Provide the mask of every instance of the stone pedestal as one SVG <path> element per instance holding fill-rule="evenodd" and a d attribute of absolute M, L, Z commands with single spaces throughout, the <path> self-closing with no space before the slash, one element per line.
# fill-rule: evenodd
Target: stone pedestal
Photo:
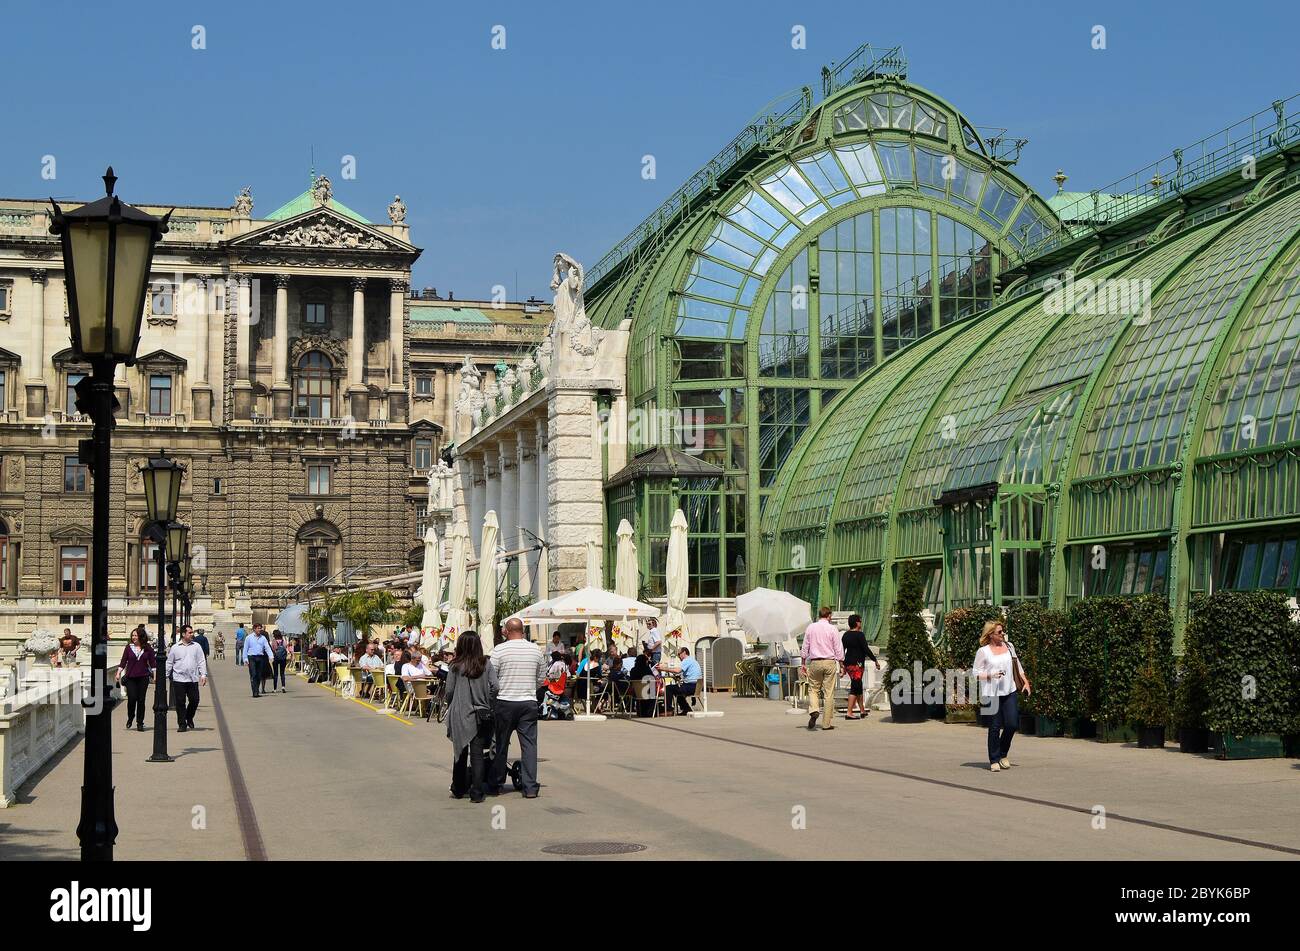
<path fill-rule="evenodd" d="M 603 500 L 600 446 L 597 438 L 596 401 L 597 390 L 617 388 L 615 381 L 587 379 L 558 379 L 548 385 L 547 493 L 548 587 L 552 595 L 577 589 L 586 584 L 587 542 L 595 541 L 599 549 L 603 544 Z"/>
<path fill-rule="evenodd" d="M 193 387 L 192 391 L 193 421 L 210 422 L 212 418 L 213 397 L 211 388 L 205 384 Z"/>
<path fill-rule="evenodd" d="M 233 414 L 235 419 L 246 420 L 251 419 L 253 406 L 253 397 L 251 384 L 241 381 L 234 384 L 232 388 L 233 408 Z"/>
<path fill-rule="evenodd" d="M 357 389 L 350 389 L 348 396 L 349 412 L 353 420 L 357 422 L 366 422 L 369 418 L 369 410 L 370 396 L 368 391 L 364 386 Z"/>
<path fill-rule="evenodd" d="M 288 420 L 291 414 L 292 404 L 292 391 L 287 384 L 276 384 L 272 390 L 272 415 L 277 420 Z"/>
<path fill-rule="evenodd" d="M 389 421 L 396 423 L 406 423 L 408 419 L 408 401 L 407 394 L 403 391 L 391 389 L 388 393 Z"/>

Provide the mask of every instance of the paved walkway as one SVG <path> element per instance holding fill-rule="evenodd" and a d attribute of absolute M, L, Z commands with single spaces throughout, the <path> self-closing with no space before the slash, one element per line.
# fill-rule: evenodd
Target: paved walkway
<path fill-rule="evenodd" d="M 287 694 L 250 698 L 244 669 L 216 661 L 215 689 L 205 690 L 194 733 L 169 735 L 175 764 L 148 764 L 151 733 L 114 733 L 118 858 L 242 859 L 533 858 L 549 847 L 612 841 L 645 846 L 630 858 L 911 858 L 1268 859 L 1300 856 L 1300 765 L 1294 760 L 1220 762 L 1194 756 L 1064 739 L 1016 738 L 1012 771 L 995 775 L 983 767 L 984 732 L 969 725 L 893 724 L 879 717 L 810 734 L 780 703 L 719 697 L 723 718 L 540 724 L 542 796 L 531 802 L 513 792 L 479 806 L 449 799 L 450 746 L 440 725 L 388 716 L 293 677 Z M 82 748 L 79 741 L 24 787 L 21 803 L 0 812 L 0 859 L 75 858 Z M 1095 808 L 1105 811 L 1105 828 L 1096 828 Z"/>

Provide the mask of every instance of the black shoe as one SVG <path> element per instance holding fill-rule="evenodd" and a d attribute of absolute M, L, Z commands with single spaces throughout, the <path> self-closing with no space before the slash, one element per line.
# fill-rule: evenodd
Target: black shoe
<path fill-rule="evenodd" d="M 484 802 L 486 798 L 482 795 L 477 797 L 471 796 L 470 799 L 470 803 L 480 804 Z"/>
<path fill-rule="evenodd" d="M 126 724 L 126 728 L 128 731 L 132 727 L 134 722 L 133 718 L 128 718 Z"/>
<path fill-rule="evenodd" d="M 140 732 L 144 732 L 146 728 L 143 723 L 138 723 L 136 729 Z"/>
<path fill-rule="evenodd" d="M 816 722 L 820 712 L 812 712 L 809 717 L 807 728 L 810 731 L 814 730 L 816 726 Z"/>
<path fill-rule="evenodd" d="M 528 799 L 534 799 L 538 798 L 539 792 L 535 791 L 530 793 L 525 791 L 523 794 L 523 798 Z"/>
<path fill-rule="evenodd" d="M 187 721 L 187 725 L 189 729 L 194 729 L 195 727 L 194 721 L 191 719 Z"/>
<path fill-rule="evenodd" d="M 187 732 L 188 728 L 186 725 L 182 724 L 178 727 L 178 732 L 181 733 Z"/>

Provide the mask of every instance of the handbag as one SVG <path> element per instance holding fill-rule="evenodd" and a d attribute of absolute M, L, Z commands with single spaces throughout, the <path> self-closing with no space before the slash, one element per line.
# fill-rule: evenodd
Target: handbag
<path fill-rule="evenodd" d="M 1017 691 L 1023 692 L 1027 682 L 1014 647 L 1008 640 L 1006 643 L 1011 654 L 1012 664 L 1012 671 Z"/>

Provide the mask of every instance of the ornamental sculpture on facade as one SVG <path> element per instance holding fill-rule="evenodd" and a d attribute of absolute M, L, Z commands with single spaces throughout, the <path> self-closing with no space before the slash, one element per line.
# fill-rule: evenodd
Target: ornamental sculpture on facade
<path fill-rule="evenodd" d="M 254 206 L 254 202 L 251 193 L 251 186 L 242 186 L 241 191 L 237 194 L 234 204 L 234 212 L 237 217 L 246 218 L 250 217 Z"/>
<path fill-rule="evenodd" d="M 557 372 L 562 373 L 574 371 L 587 372 L 593 369 L 602 334 L 601 330 L 593 326 L 585 311 L 584 294 L 584 272 L 581 264 L 565 252 L 557 252 L 553 260 L 553 275 L 550 287 L 555 292 L 554 305 L 554 319 L 549 334 L 558 362 Z"/>
<path fill-rule="evenodd" d="M 443 459 L 439 458 L 435 465 L 431 467 L 428 478 L 428 509 L 430 513 L 450 511 L 454 506 L 454 486 L 455 472 Z"/>
<path fill-rule="evenodd" d="M 401 199 L 399 195 L 395 195 L 394 200 L 388 205 L 387 212 L 391 222 L 396 225 L 405 224 L 407 212 L 407 207 Z"/>
<path fill-rule="evenodd" d="M 316 204 L 324 206 L 329 204 L 332 198 L 332 184 L 327 176 L 321 175 L 313 181 L 310 189 L 312 197 Z"/>
<path fill-rule="evenodd" d="M 322 219 L 266 236 L 261 243 L 268 246 L 308 248 L 340 248 L 364 250 L 386 250 L 389 246 L 377 237 L 337 222 Z"/>

